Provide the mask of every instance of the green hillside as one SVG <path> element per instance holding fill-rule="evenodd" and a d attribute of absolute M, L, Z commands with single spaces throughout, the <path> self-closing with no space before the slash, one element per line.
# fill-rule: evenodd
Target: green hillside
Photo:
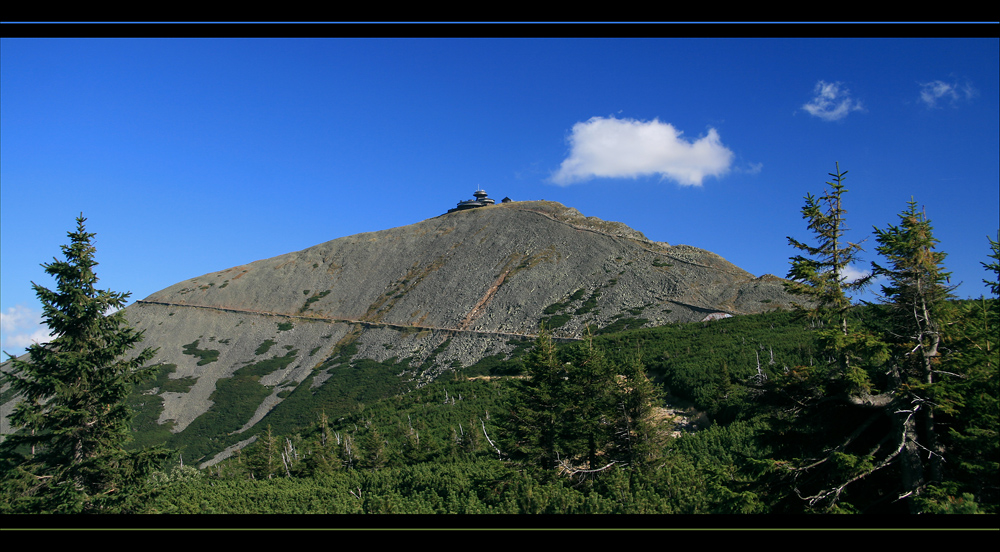
<path fill-rule="evenodd" d="M 175 468 L 162 474 L 142 512 L 291 513 L 744 513 L 825 511 L 887 513 L 899 511 L 901 505 L 877 496 L 891 496 L 898 474 L 888 467 L 869 476 L 866 484 L 849 487 L 833 508 L 812 508 L 796 494 L 800 474 L 787 468 L 811 448 L 810 440 L 830 440 L 790 408 L 780 387 L 771 384 L 822 360 L 810 323 L 789 312 L 774 312 L 713 321 L 648 328 L 597 336 L 593 344 L 613 366 L 641 358 L 651 378 L 663 392 L 656 400 L 657 448 L 642 465 L 617 464 L 601 471 L 572 473 L 539 467 L 519 453 L 512 425 L 513 409 L 522 405 L 532 353 L 507 360 L 488 359 L 431 384 L 389 398 L 340 406 L 315 415 L 309 424 L 295 428 L 277 409 L 264 420 L 256 442 L 231 458 L 202 471 Z M 948 477 L 926 496 L 926 510 L 996 511 L 996 473 L 989 474 L 990 461 L 996 463 L 997 446 L 963 457 L 963 443 L 977 434 L 975 413 L 957 413 L 945 422 L 951 430 Z M 579 359 L 585 344 L 562 344 L 556 349 L 559 360 Z M 685 405 L 668 412 L 685 417 L 671 420 L 663 412 L 670 406 Z M 870 308 L 858 317 L 878 315 L 877 309 Z M 955 304 L 973 312 L 975 303 Z"/>

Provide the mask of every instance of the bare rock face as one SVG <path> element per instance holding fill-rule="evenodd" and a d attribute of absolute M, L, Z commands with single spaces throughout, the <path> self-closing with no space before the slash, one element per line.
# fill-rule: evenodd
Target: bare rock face
<path fill-rule="evenodd" d="M 327 378 L 325 361 L 349 344 L 358 360 L 412 359 L 397 377 L 420 383 L 430 381 L 446 371 L 473 364 L 484 356 L 508 353 L 518 341 L 533 338 L 542 320 L 562 339 L 580 338 L 587 326 L 603 327 L 630 318 L 633 326 L 696 321 L 714 313 L 750 314 L 792 305 L 778 277 L 767 275 L 757 278 L 715 254 L 694 247 L 649 241 L 643 234 L 617 222 L 603 221 L 550 201 L 505 203 L 450 213 L 407 226 L 339 238 L 311 248 L 192 278 L 150 295 L 125 309 L 129 320 L 146 334 L 144 346 L 160 348 L 153 362 L 176 366 L 170 378 L 191 383 L 182 390 L 154 390 L 164 401 L 159 423 L 172 423 L 171 431 L 181 432 L 214 404 L 210 398 L 220 379 L 232 377 L 237 370 L 267 358 L 284 358 L 287 362 L 258 380 L 271 391 L 239 432 L 248 430 L 300 384 L 322 386 Z"/>

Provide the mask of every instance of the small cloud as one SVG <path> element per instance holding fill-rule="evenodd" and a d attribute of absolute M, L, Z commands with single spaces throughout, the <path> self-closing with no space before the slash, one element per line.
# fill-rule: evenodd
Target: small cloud
<path fill-rule="evenodd" d="M 723 145 L 716 130 L 711 127 L 705 136 L 693 141 L 685 140 L 673 125 L 655 119 L 651 121 L 597 117 L 593 117 L 587 121 L 574 124 L 569 140 L 572 150 L 551 179 L 556 184 L 565 185 L 594 178 L 632 178 L 656 174 L 685 186 L 700 186 L 706 177 L 723 175 L 729 171 L 734 153 Z"/>
<path fill-rule="evenodd" d="M 849 89 L 841 88 L 842 82 L 829 83 L 819 80 L 814 89 L 814 97 L 801 107 L 810 114 L 827 121 L 841 120 L 853 111 L 865 111 L 861 103 L 851 98 Z"/>
<path fill-rule="evenodd" d="M 743 167 L 736 169 L 740 172 L 746 174 L 758 174 L 762 172 L 763 167 L 763 163 L 759 162 L 755 163 L 750 163 Z"/>
<path fill-rule="evenodd" d="M 0 329 L 3 333 L 2 343 L 4 347 L 23 349 L 34 343 L 46 343 L 52 339 L 49 328 L 42 323 L 41 314 L 23 305 L 13 307 L 9 307 L 5 312 L 0 312 Z"/>
<path fill-rule="evenodd" d="M 920 83 L 921 88 L 919 98 L 928 108 L 937 108 L 939 101 L 944 100 L 954 106 L 960 101 L 964 100 L 968 100 L 978 95 L 978 91 L 969 84 L 960 85 L 957 83 L 947 83 L 940 80 L 937 80 L 925 83 Z"/>
<path fill-rule="evenodd" d="M 860 269 L 854 266 L 849 265 L 844 268 L 841 275 L 845 283 L 852 283 L 867 277 L 871 274 L 871 270 Z"/>

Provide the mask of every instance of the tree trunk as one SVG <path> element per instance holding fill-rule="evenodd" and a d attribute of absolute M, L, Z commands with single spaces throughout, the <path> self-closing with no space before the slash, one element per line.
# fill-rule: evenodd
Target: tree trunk
<path fill-rule="evenodd" d="M 923 469 L 918 441 L 916 416 L 917 412 L 908 410 L 896 409 L 893 415 L 896 421 L 897 429 L 902 440 L 900 454 L 902 492 L 901 494 L 909 508 L 910 513 L 917 513 L 917 507 L 913 497 L 919 494 L 924 484 Z"/>

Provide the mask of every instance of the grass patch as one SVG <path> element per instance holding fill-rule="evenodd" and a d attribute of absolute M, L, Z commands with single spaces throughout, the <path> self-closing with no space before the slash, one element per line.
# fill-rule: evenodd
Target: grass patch
<path fill-rule="evenodd" d="M 504 354 L 500 353 L 485 357 L 461 371 L 465 377 L 485 376 L 508 376 L 519 375 L 524 372 L 524 364 L 521 358 L 527 350 L 534 346 L 534 340 L 510 340 L 507 344 L 516 346 L 504 359 Z"/>
<path fill-rule="evenodd" d="M 597 304 L 597 299 L 601 296 L 600 292 L 595 290 L 585 302 L 574 313 L 574 315 L 582 315 L 588 313 L 592 311 L 596 308 Z"/>
<path fill-rule="evenodd" d="M 279 357 L 275 357 L 258 362 L 241 368 L 235 371 L 233 375 L 235 377 L 244 376 L 258 379 L 271 373 L 286 368 L 294 359 L 299 350 L 290 350 L 286 355 Z"/>
<path fill-rule="evenodd" d="M 196 339 L 194 342 L 184 345 L 183 346 L 183 354 L 199 357 L 197 365 L 200 366 L 217 361 L 221 351 L 209 349 L 198 349 L 199 340 Z"/>
<path fill-rule="evenodd" d="M 551 330 L 561 327 L 567 323 L 571 318 L 571 316 L 567 314 L 561 314 L 542 318 L 539 321 L 540 328 L 543 324 L 546 329 Z"/>
<path fill-rule="evenodd" d="M 300 313 L 304 313 L 310 309 L 312 304 L 317 301 L 331 293 L 331 290 L 328 289 L 322 292 L 319 292 L 307 298 L 304 304 L 299 310 Z M 303 293 L 308 296 L 310 290 L 304 290 Z"/>
<path fill-rule="evenodd" d="M 543 314 L 548 315 L 553 315 L 555 314 L 567 306 L 567 303 L 558 302 L 548 306 L 543 309 Z"/>
<path fill-rule="evenodd" d="M 266 353 L 276 343 L 272 340 L 268 339 L 261 343 L 255 351 L 255 355 L 261 355 Z"/>
<path fill-rule="evenodd" d="M 612 333 L 639 328 L 649 322 L 649 320 L 642 318 L 622 318 L 596 332 L 598 334 L 605 334 Z"/>

